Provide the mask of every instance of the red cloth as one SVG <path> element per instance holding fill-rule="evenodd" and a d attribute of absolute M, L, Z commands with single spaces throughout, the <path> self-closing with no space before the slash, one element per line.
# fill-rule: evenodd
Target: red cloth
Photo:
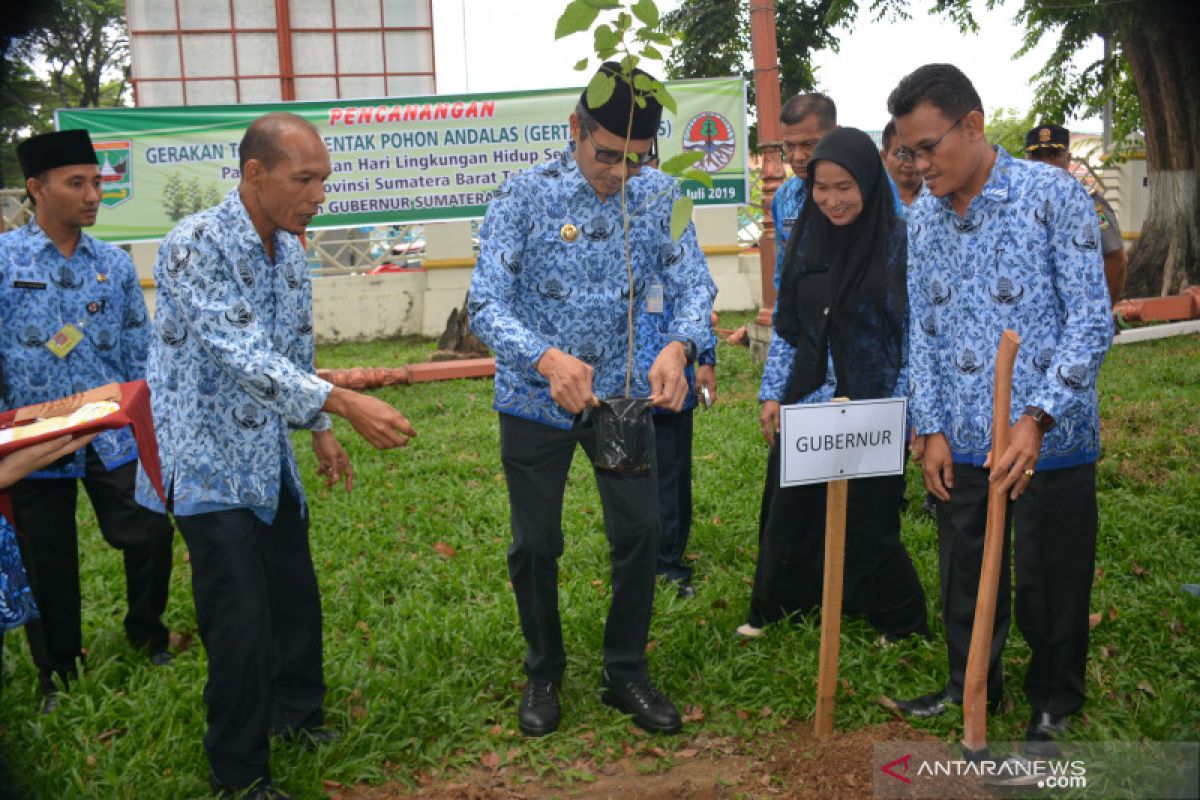
<path fill-rule="evenodd" d="M 150 404 L 150 391 L 144 379 L 119 385 L 121 396 L 118 411 L 101 419 L 37 436 L 0 444 L 0 457 L 32 445 L 57 438 L 67 434 L 82 435 L 100 431 L 131 426 L 137 444 L 139 460 L 162 502 L 166 505 L 166 496 L 162 480 L 156 435 Z M 0 512 L 12 521 L 11 502 L 6 492 L 0 492 Z M 0 426 L 11 424 L 21 409 L 0 412 Z"/>

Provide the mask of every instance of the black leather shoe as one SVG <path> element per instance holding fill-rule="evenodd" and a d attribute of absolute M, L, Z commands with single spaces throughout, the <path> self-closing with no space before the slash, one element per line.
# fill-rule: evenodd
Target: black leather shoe
<path fill-rule="evenodd" d="M 900 700 L 894 701 L 895 708 L 905 716 L 916 718 L 930 718 L 942 715 L 951 706 L 961 705 L 961 700 L 953 697 L 944 689 L 909 700 Z"/>
<path fill-rule="evenodd" d="M 275 800 L 293 800 L 290 796 L 280 790 L 269 780 L 261 780 L 248 787 L 235 788 L 222 784 L 210 771 L 209 778 L 210 788 L 214 796 L 226 800 Z"/>
<path fill-rule="evenodd" d="M 49 715 L 55 712 L 59 707 L 61 701 L 56 691 L 45 695 L 41 711 L 42 715 Z"/>
<path fill-rule="evenodd" d="M 636 724 L 648 731 L 656 733 L 677 733 L 682 729 L 682 723 L 678 711 L 671 701 L 655 688 L 646 677 L 627 680 L 613 681 L 605 671 L 603 679 L 604 690 L 601 698 L 604 703 L 633 716 Z"/>
<path fill-rule="evenodd" d="M 1026 730 L 1025 741 L 1025 754 L 1031 758 L 1061 758 L 1061 751 L 1057 744 L 1056 739 L 1066 733 L 1068 729 L 1068 717 L 1039 711 L 1035 709 Z"/>
<path fill-rule="evenodd" d="M 697 592 L 695 586 L 689 582 L 679 582 L 677 590 L 677 597 L 682 600 L 692 599 L 696 597 Z"/>
<path fill-rule="evenodd" d="M 152 665 L 161 667 L 171 665 L 175 659 L 174 655 L 164 648 L 150 653 L 148 657 Z"/>
<path fill-rule="evenodd" d="M 544 736 L 557 730 L 561 720 L 561 711 L 556 684 L 549 681 L 538 681 L 531 679 L 528 682 L 520 703 L 518 716 L 519 726 L 524 735 L 536 737 Z"/>

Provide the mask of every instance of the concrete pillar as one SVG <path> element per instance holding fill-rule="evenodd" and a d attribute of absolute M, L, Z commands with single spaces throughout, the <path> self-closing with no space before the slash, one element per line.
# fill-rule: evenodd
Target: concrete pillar
<path fill-rule="evenodd" d="M 451 310 L 462 307 L 470 282 L 475 260 L 470 220 L 425 224 L 426 253 L 424 263 L 426 274 L 426 286 L 421 314 L 420 334 L 434 338 L 443 332 Z"/>
<path fill-rule="evenodd" d="M 699 207 L 692 213 L 698 240 L 706 255 L 710 272 L 719 292 L 713 307 L 718 311 L 729 310 L 743 310 L 757 307 L 751 290 L 742 271 L 739 256 L 742 249 L 738 239 L 738 212 L 736 207 Z"/>

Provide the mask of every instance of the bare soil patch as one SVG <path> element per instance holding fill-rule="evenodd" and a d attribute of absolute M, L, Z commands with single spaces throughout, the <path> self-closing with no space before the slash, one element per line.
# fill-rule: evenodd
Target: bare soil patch
<path fill-rule="evenodd" d="M 515 766 L 481 767 L 440 780 L 418 775 L 419 786 L 412 787 L 396 782 L 378 786 L 328 786 L 331 800 L 549 800 L 555 798 L 590 800 L 729 800 L 738 797 L 835 800 L 860 800 L 871 797 L 874 775 L 873 747 L 878 741 L 939 741 L 902 721 L 897 720 L 819 739 L 813 734 L 811 721 L 797 722 L 760 740 L 709 737 L 702 732 L 670 753 L 649 742 L 639 751 L 602 765 L 582 759 L 564 767 L 565 780 L 541 781 L 532 771 Z M 924 797 L 912 787 L 906 797 Z M 977 796 L 990 797 L 982 788 Z"/>

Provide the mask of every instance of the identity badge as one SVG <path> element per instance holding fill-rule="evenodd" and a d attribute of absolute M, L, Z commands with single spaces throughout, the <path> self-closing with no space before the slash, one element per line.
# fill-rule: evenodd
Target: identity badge
<path fill-rule="evenodd" d="M 60 359 L 66 357 L 85 337 L 78 327 L 70 323 L 66 323 L 47 341 L 45 346 Z"/>
<path fill-rule="evenodd" d="M 646 313 L 659 314 L 663 313 L 664 307 L 664 294 L 663 285 L 658 282 L 654 282 L 650 286 L 647 292 L 646 301 Z"/>

